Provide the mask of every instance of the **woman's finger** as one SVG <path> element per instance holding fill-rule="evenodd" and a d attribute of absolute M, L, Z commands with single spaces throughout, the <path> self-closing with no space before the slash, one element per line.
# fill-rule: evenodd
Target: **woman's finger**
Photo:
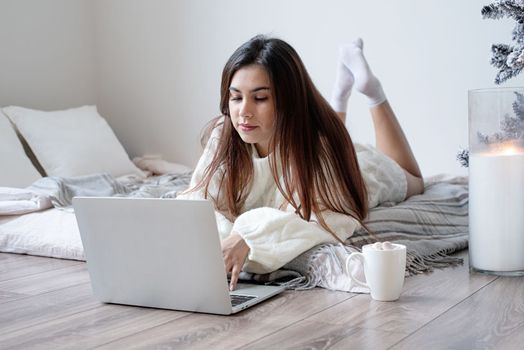
<path fill-rule="evenodd" d="M 231 291 L 235 290 L 237 283 L 239 275 L 241 269 L 241 265 L 237 264 L 234 264 L 232 268 L 230 286 L 230 291 Z"/>
<path fill-rule="evenodd" d="M 226 273 L 232 272 L 231 271 L 232 269 L 234 265 L 233 265 L 232 261 L 228 259 L 228 260 L 223 261 L 225 262 L 225 267 Z"/>

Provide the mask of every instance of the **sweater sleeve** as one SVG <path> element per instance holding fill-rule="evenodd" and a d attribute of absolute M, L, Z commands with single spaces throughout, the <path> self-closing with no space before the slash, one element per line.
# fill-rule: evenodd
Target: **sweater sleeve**
<path fill-rule="evenodd" d="M 336 243 L 337 241 L 331 234 L 322 228 L 313 217 L 311 221 L 306 221 L 293 212 L 288 212 L 268 207 L 262 207 L 245 212 L 236 219 L 232 230 L 240 234 L 250 249 L 246 262 L 243 270 L 254 273 L 266 273 L 276 270 L 307 250 L 321 243 Z M 329 228 L 343 241 L 350 237 L 359 224 L 355 219 L 347 215 L 325 211 L 322 216 Z"/>

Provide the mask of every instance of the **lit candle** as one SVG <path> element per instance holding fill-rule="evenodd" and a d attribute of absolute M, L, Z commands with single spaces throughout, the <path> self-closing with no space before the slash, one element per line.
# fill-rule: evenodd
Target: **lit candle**
<path fill-rule="evenodd" d="M 470 233 L 469 245 L 470 267 L 474 270 L 512 275 L 524 275 L 524 150 L 511 145 L 505 145 L 486 153 L 470 153 L 469 168 L 469 227 Z"/>

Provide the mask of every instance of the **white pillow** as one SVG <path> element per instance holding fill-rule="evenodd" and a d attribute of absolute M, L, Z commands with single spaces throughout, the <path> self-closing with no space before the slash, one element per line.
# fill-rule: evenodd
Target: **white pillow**
<path fill-rule="evenodd" d="M 3 108 L 4 113 L 9 117 L 28 144 L 48 176 L 56 176 L 67 177 L 106 172 L 115 177 L 131 174 L 145 176 L 143 172 L 132 163 L 123 147 L 104 118 L 99 115 L 95 106 L 87 106 L 59 111 L 39 111 L 13 106 Z"/>
<path fill-rule="evenodd" d="M 5 115 L 0 112 L 0 169 L 0 187 L 18 187 L 22 188 L 30 185 L 41 176 L 32 164 L 27 156 L 19 139 L 13 127 Z"/>

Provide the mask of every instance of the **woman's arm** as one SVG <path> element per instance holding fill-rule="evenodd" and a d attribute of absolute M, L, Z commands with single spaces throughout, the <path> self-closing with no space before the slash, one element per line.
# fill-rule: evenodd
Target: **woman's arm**
<path fill-rule="evenodd" d="M 268 207 L 262 207 L 245 212 L 236 219 L 233 227 L 231 236 L 223 242 L 223 251 L 228 251 L 231 260 L 225 264 L 229 266 L 228 271 L 232 271 L 231 282 L 233 289 L 243 264 L 245 271 L 262 274 L 275 271 L 305 251 L 321 243 L 334 243 L 338 242 L 330 233 L 325 230 L 316 222 L 316 218 L 312 216 L 311 221 L 304 220 L 293 212 L 288 212 Z M 334 232 L 340 240 L 345 241 L 359 225 L 355 219 L 347 215 L 325 211 L 323 217 L 326 223 Z"/>

